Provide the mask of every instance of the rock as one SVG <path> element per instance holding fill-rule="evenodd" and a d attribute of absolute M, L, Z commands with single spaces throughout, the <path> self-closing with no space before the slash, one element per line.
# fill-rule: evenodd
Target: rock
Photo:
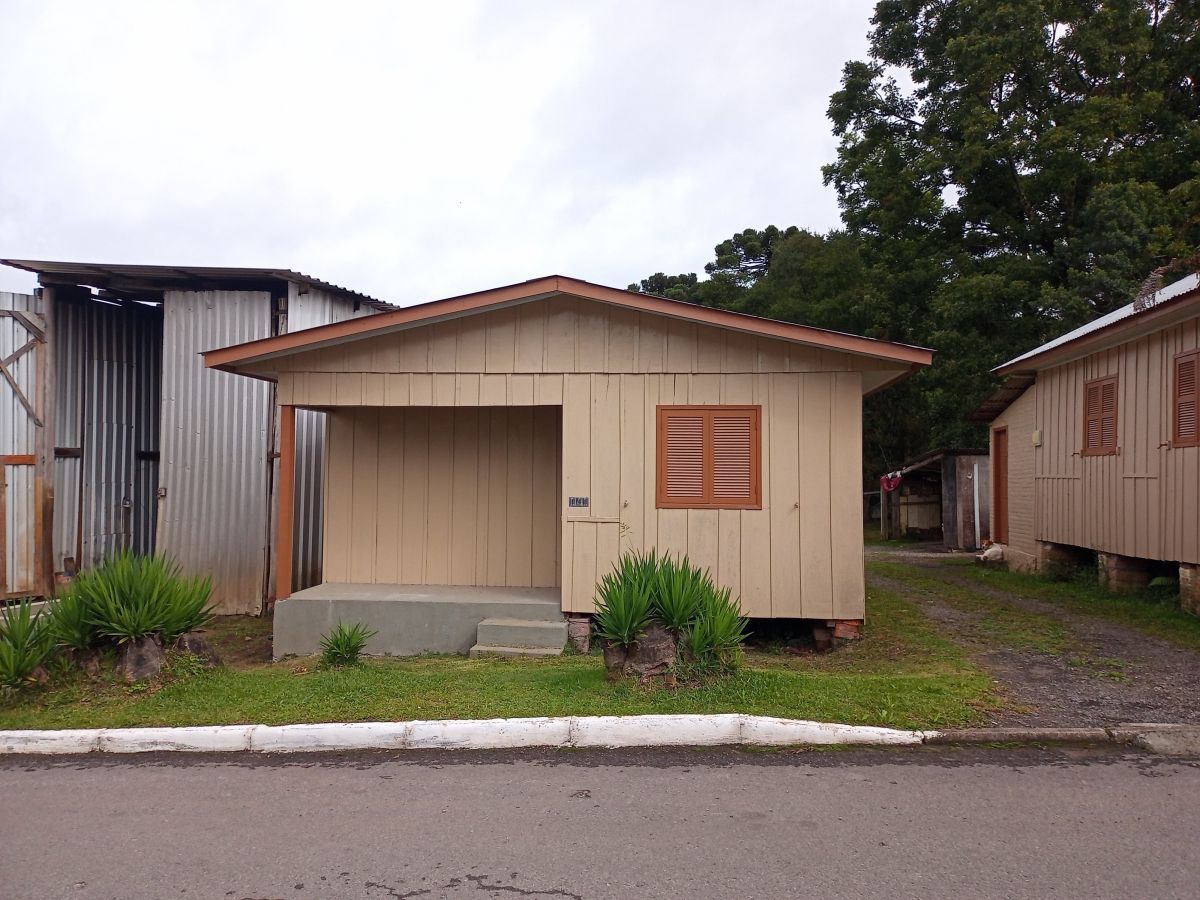
<path fill-rule="evenodd" d="M 651 623 L 644 634 L 630 649 L 625 665 L 625 674 L 638 676 L 661 675 L 674 670 L 676 655 L 676 639 L 670 632 L 657 623 Z"/>
<path fill-rule="evenodd" d="M 189 632 L 179 637 L 171 647 L 175 650 L 202 658 L 208 667 L 220 666 L 222 662 L 216 651 L 202 634 L 198 632 Z"/>
<path fill-rule="evenodd" d="M 158 675 L 165 661 L 165 655 L 159 639 L 157 635 L 150 635 L 129 641 L 121 645 L 117 667 L 117 672 L 124 677 L 126 681 L 132 683 L 152 678 Z"/>
<path fill-rule="evenodd" d="M 568 642 L 575 651 L 586 655 L 590 650 L 591 618 L 587 615 L 569 615 L 567 621 L 567 632 Z"/>
<path fill-rule="evenodd" d="M 628 649 L 610 644 L 604 648 L 604 659 L 606 668 L 610 677 L 631 676 L 642 678 L 661 675 L 674 671 L 676 656 L 676 639 L 670 632 L 656 623 L 651 623 L 641 638 Z"/>
<path fill-rule="evenodd" d="M 67 654 L 71 661 L 87 675 L 91 678 L 98 678 L 101 672 L 102 652 L 96 648 L 88 648 L 84 649 L 70 649 Z"/>
<path fill-rule="evenodd" d="M 625 666 L 628 658 L 628 654 L 625 648 L 614 644 L 604 646 L 603 653 L 604 663 L 609 680 L 621 677 L 625 674 Z"/>

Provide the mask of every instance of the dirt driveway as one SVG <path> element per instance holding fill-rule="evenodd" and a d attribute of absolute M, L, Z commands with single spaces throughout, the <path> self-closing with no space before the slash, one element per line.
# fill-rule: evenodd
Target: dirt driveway
<path fill-rule="evenodd" d="M 980 583 L 962 556 L 915 549 L 868 548 L 868 583 L 899 594 L 922 609 L 995 680 L 1003 699 L 1003 708 L 988 712 L 995 725 L 1088 726 L 1135 722 L 1200 722 L 1200 652 L 1148 635 L 1126 625 L 1017 592 Z"/>

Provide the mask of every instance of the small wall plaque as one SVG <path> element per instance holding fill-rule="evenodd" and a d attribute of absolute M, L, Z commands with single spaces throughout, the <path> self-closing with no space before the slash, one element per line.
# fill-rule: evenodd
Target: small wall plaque
<path fill-rule="evenodd" d="M 570 495 L 568 504 L 569 508 L 585 508 L 589 507 L 589 497 L 571 496 Z"/>

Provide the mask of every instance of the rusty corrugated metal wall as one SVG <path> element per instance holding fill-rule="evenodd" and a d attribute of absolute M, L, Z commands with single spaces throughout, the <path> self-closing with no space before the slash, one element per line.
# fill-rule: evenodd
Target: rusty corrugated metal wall
<path fill-rule="evenodd" d="M 160 483 L 165 492 L 158 511 L 157 550 L 178 560 L 189 571 L 213 576 L 213 600 L 221 613 L 259 613 L 266 583 L 268 558 L 271 386 L 262 382 L 204 368 L 200 354 L 204 350 L 267 337 L 272 333 L 271 295 L 263 291 L 167 291 L 164 296 L 164 322 Z"/>
<path fill-rule="evenodd" d="M 38 426 L 6 379 L 0 379 L 0 457 L 10 457 L 0 463 L 0 485 L 1 545 L 0 597 L 36 593 L 38 589 L 37 559 L 35 465 L 14 463 L 13 457 L 24 457 L 38 453 Z M 7 365 L 10 374 L 30 402 L 39 405 L 37 365 L 37 348 L 26 347 L 33 335 L 19 319 L 0 316 L 0 359 L 9 359 L 21 353 Z M 0 310 L 17 311 L 31 315 L 42 326 L 40 298 L 34 295 L 0 292 Z"/>

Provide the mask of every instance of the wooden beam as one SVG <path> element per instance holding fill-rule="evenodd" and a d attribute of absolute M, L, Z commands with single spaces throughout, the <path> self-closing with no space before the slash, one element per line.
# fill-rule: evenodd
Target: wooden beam
<path fill-rule="evenodd" d="M 280 422 L 280 444 L 278 498 L 278 510 L 276 526 L 276 577 L 275 600 L 283 600 L 290 596 L 292 587 L 292 563 L 295 475 L 295 406 L 281 404 L 279 408 Z"/>
<path fill-rule="evenodd" d="M 0 466 L 32 466 L 36 465 L 36 454 L 7 454 L 5 455 L 0 455 Z"/>

